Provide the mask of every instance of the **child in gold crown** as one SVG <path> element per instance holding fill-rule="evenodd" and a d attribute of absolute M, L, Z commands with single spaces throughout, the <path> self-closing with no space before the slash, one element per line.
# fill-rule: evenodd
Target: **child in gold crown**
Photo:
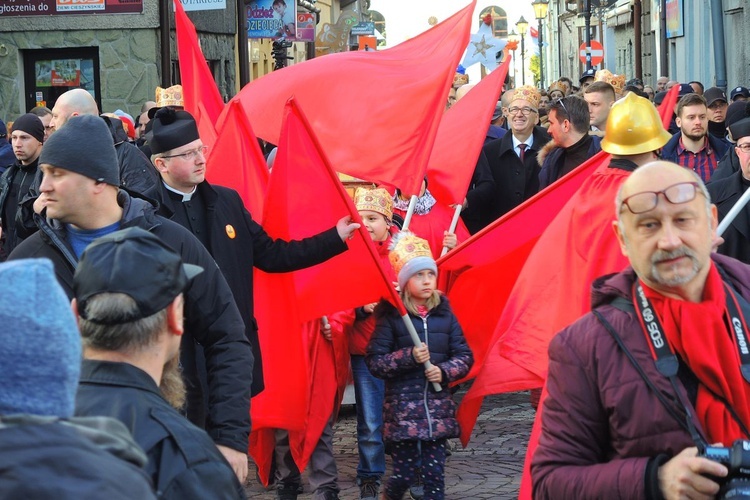
<path fill-rule="evenodd" d="M 420 347 L 415 347 L 398 310 L 389 303 L 382 302 L 376 310 L 377 324 L 367 349 L 366 363 L 372 374 L 385 380 L 385 400 L 383 410 L 385 440 L 391 444 L 393 472 L 385 487 L 385 499 L 400 499 L 415 480 L 415 464 L 420 463 L 425 499 L 444 499 L 444 471 L 446 439 L 459 436 L 459 425 L 455 417 L 456 405 L 452 399 L 449 384 L 467 375 L 473 363 L 473 356 L 447 298 L 436 290 L 437 268 L 427 241 L 407 231 L 394 236 L 389 257 L 397 275 L 401 298 L 408 311 L 408 316 L 423 343 Z M 423 364 L 428 360 L 434 365 L 426 371 Z M 433 389 L 433 382 L 441 385 L 440 392 Z"/>
<path fill-rule="evenodd" d="M 331 335 L 343 332 L 348 340 L 355 394 L 357 419 L 357 440 L 359 460 L 357 467 L 357 483 L 360 488 L 360 500 L 378 500 L 382 476 L 385 472 L 385 450 L 382 434 L 383 427 L 382 412 L 385 387 L 382 380 L 374 377 L 367 368 L 364 357 L 368 343 L 375 328 L 375 319 L 372 313 L 377 303 L 370 303 L 352 310 L 340 312 L 329 316 L 329 331 Z M 396 277 L 388 258 L 388 251 L 392 235 L 398 229 L 392 224 L 393 204 L 390 193 L 382 188 L 359 188 L 355 193 L 354 202 L 365 227 L 371 237 L 386 272 L 390 272 L 389 279 L 395 283 Z"/>

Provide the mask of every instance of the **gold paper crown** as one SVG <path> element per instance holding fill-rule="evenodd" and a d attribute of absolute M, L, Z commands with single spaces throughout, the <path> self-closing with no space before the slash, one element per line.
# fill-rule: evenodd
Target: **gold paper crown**
<path fill-rule="evenodd" d="M 166 89 L 159 87 L 156 88 L 156 99 L 157 107 L 173 106 L 174 107 L 184 107 L 183 89 L 181 85 L 175 85 Z"/>
<path fill-rule="evenodd" d="M 364 187 L 360 187 L 355 191 L 354 201 L 357 211 L 373 211 L 384 215 L 388 220 L 392 220 L 392 213 L 393 201 L 391 196 L 385 188 L 378 188 L 372 189 Z"/>
<path fill-rule="evenodd" d="M 616 75 L 605 69 L 606 70 L 597 70 L 595 77 L 595 81 L 602 81 L 607 83 L 611 85 L 614 89 L 616 94 L 619 95 L 623 92 L 625 85 L 625 75 Z"/>
<path fill-rule="evenodd" d="M 469 83 L 469 76 L 465 74 L 457 73 L 454 74 L 453 83 L 453 87 L 456 88 L 465 85 Z"/>
<path fill-rule="evenodd" d="M 526 100 L 534 108 L 538 108 L 541 97 L 541 95 L 538 89 L 530 85 L 525 85 L 514 89 L 514 93 L 511 99 L 511 103 L 516 100 L 521 99 Z"/>
<path fill-rule="evenodd" d="M 550 93 L 556 90 L 562 92 L 564 97 L 565 96 L 566 96 L 569 90 L 568 85 L 564 82 L 560 81 L 556 81 L 549 85 L 548 93 Z"/>
<path fill-rule="evenodd" d="M 393 237 L 389 259 L 394 270 L 397 276 L 406 263 L 415 258 L 420 257 L 424 257 L 433 258 L 428 242 L 407 230 L 399 233 Z"/>

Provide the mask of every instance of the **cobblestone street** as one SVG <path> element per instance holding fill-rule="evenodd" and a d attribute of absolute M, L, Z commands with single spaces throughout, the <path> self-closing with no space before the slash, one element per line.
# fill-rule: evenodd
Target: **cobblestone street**
<path fill-rule="evenodd" d="M 462 499 L 511 499 L 517 497 L 528 438 L 534 418 L 534 412 L 530 405 L 528 391 L 486 397 L 470 443 L 466 449 L 462 449 L 458 440 L 454 440 L 458 447 L 446 461 L 446 498 L 455 500 Z M 356 436 L 356 419 L 352 406 L 345 406 L 335 427 L 334 445 L 339 475 L 340 497 L 345 500 L 358 500 L 358 489 L 355 483 L 357 459 Z M 251 484 L 247 486 L 248 498 L 275 499 L 275 491 L 265 491 L 255 480 L 255 467 L 251 464 L 250 472 Z M 299 499 L 308 499 L 312 497 L 307 487 Z M 389 463 L 387 474 L 391 471 Z"/>

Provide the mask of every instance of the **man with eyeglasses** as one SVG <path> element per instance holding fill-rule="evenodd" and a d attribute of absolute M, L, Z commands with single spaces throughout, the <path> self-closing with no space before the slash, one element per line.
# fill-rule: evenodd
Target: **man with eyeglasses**
<path fill-rule="evenodd" d="M 538 181 L 539 167 L 536 160 L 538 152 L 550 139 L 545 130 L 538 126 L 539 119 L 538 108 L 541 94 L 535 87 L 528 85 L 516 88 L 508 102 L 507 121 L 510 133 L 505 134 L 502 138 L 487 143 L 483 148 L 480 160 L 486 158 L 496 188 L 483 213 L 481 228 L 487 225 L 537 193 L 539 188 Z M 472 209 L 471 199 L 468 207 Z"/>
<path fill-rule="evenodd" d="M 615 200 L 614 232 L 631 268 L 596 280 L 592 292 L 593 310 L 555 336 L 549 347 L 548 396 L 543 406 L 541 436 L 531 464 L 534 498 L 714 498 L 729 470 L 722 464 L 699 456 L 699 448 L 713 442 L 728 446 L 746 435 L 750 422 L 750 383 L 743 378 L 740 354 L 745 341 L 736 335 L 738 323 L 742 335 L 748 318 L 750 291 L 750 267 L 731 258 L 712 253 L 717 227 L 716 211 L 702 182 L 694 172 L 661 160 L 638 168 L 622 186 Z"/>
<path fill-rule="evenodd" d="M 158 194 L 159 214 L 176 222 L 191 232 L 211 254 L 230 287 L 244 323 L 244 333 L 252 348 L 254 362 L 244 367 L 252 376 L 252 396 L 263 390 L 262 358 L 258 340 L 257 326 L 253 314 L 253 267 L 268 272 L 288 272 L 318 264 L 346 250 L 345 240 L 357 226 L 345 217 L 329 230 L 302 240 L 288 242 L 270 238 L 245 208 L 238 193 L 231 189 L 210 184 L 205 179 L 207 149 L 200 138 L 195 118 L 188 112 L 166 107 L 159 110 L 153 118 L 151 139 L 152 161 L 162 177 Z M 243 461 L 247 472 L 247 438 L 243 442 L 237 441 L 230 452 L 221 448 L 233 466 Z M 194 423 L 203 424 L 200 410 L 188 405 L 188 415 Z M 246 422 L 246 433 L 250 428 L 249 416 L 236 414 L 237 422 Z M 201 379 L 194 381 L 203 386 L 206 373 L 201 373 Z M 249 384 L 247 388 L 235 388 L 242 392 L 250 388 Z M 199 386 L 192 392 L 199 395 Z M 207 366 L 209 376 L 213 367 Z"/>
<path fill-rule="evenodd" d="M 738 159 L 740 169 L 729 176 L 709 183 L 707 187 L 717 207 L 720 222 L 724 218 L 750 185 L 750 118 L 745 118 L 730 126 L 730 133 L 735 141 L 734 150 Z M 735 218 L 723 234 L 724 243 L 718 247 L 718 252 L 735 258 L 746 263 L 750 263 L 750 217 L 747 206 Z"/>
<path fill-rule="evenodd" d="M 601 137 L 589 133 L 590 114 L 588 103 L 582 98 L 575 96 L 568 96 L 553 102 L 550 107 L 548 132 L 553 140 L 539 153 L 539 162 L 541 169 L 539 176 L 539 189 L 543 189 L 570 172 L 585 161 L 593 156 L 601 150 Z"/>

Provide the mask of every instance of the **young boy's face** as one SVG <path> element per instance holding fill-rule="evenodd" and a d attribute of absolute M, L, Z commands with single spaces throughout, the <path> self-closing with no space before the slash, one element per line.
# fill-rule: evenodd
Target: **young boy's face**
<path fill-rule="evenodd" d="M 368 232 L 373 240 L 374 241 L 384 241 L 388 238 L 389 232 L 389 225 L 384 215 L 374 211 L 362 210 L 359 213 Z"/>
<path fill-rule="evenodd" d="M 277 3 L 272 6 L 272 7 L 275 12 L 280 16 L 281 16 L 285 13 L 286 5 L 283 3 Z"/>

